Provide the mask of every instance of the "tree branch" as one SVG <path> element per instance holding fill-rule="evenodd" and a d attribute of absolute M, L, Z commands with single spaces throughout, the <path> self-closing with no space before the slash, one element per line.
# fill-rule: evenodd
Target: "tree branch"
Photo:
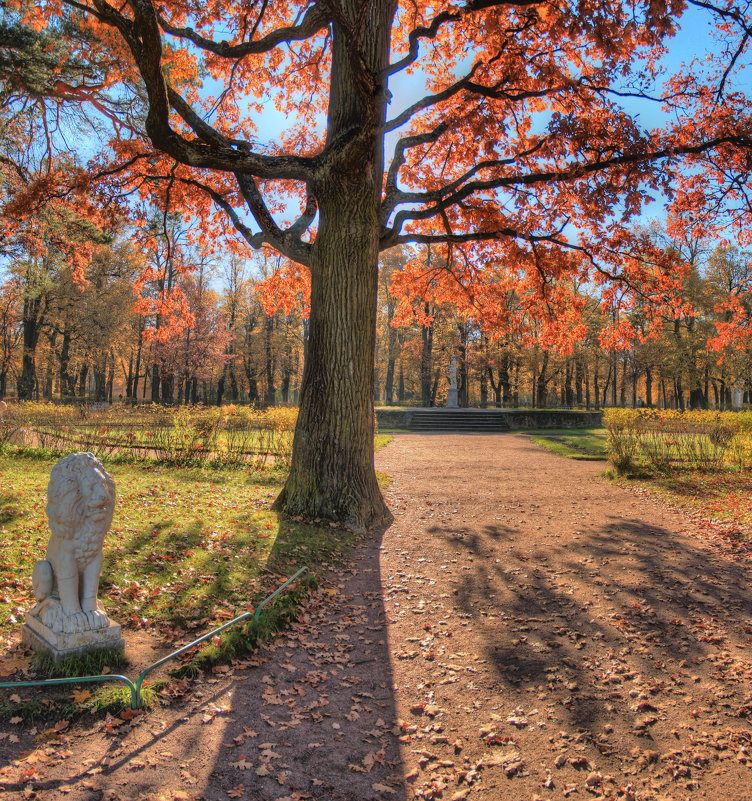
<path fill-rule="evenodd" d="M 408 36 L 409 50 L 407 55 L 387 68 L 385 71 L 384 78 L 397 73 L 416 61 L 419 55 L 419 42 L 421 38 L 434 39 L 442 25 L 449 22 L 457 22 L 465 15 L 486 9 L 502 6 L 508 6 L 521 8 L 539 5 L 539 0 L 472 0 L 467 5 L 451 12 L 447 11 L 442 12 L 436 16 L 428 27 L 420 26 L 411 31 Z"/>
<path fill-rule="evenodd" d="M 271 244 L 274 248 L 287 257 L 306 266 L 310 264 L 310 256 L 311 244 L 300 241 L 299 235 L 306 230 L 310 222 L 304 225 L 303 221 L 310 210 L 308 203 L 304 214 L 289 228 L 282 231 L 270 217 L 272 229 L 268 231 L 254 232 L 243 222 L 235 208 L 223 195 L 211 187 L 195 179 L 179 178 L 180 182 L 186 185 L 195 187 L 208 195 L 215 203 L 230 219 L 235 228 L 254 249 L 260 249 L 264 242 Z M 264 205 L 264 211 L 268 214 Z"/>
<path fill-rule="evenodd" d="M 135 16 L 132 21 L 103 0 L 93 0 L 102 21 L 118 30 L 130 48 L 146 87 L 148 102 L 148 111 L 146 119 L 146 132 L 155 147 L 179 162 L 193 167 L 216 169 L 229 172 L 244 172 L 265 179 L 288 179 L 305 181 L 311 176 L 314 166 L 314 159 L 290 155 L 267 156 L 252 152 L 249 145 L 243 143 L 235 147 L 232 142 L 203 121 L 178 94 L 169 92 L 162 70 L 162 42 L 156 12 L 150 0 L 131 0 L 130 5 Z M 172 129 L 169 122 L 169 112 L 172 105 L 202 141 L 190 141 Z"/>
<path fill-rule="evenodd" d="M 161 13 L 157 15 L 158 23 L 165 32 L 179 38 L 188 40 L 201 49 L 222 57 L 236 59 L 250 55 L 267 53 L 281 44 L 305 40 L 328 26 L 331 21 L 330 17 L 317 2 L 305 14 L 300 24 L 278 29 L 257 40 L 232 45 L 225 41 L 218 42 L 205 38 L 191 28 L 179 28 L 169 23 Z"/>
<path fill-rule="evenodd" d="M 524 174 L 514 174 L 486 180 L 467 183 L 445 198 L 446 187 L 426 193 L 407 193 L 396 190 L 391 193 L 390 200 L 394 205 L 401 203 L 435 203 L 427 208 L 405 210 L 398 212 L 390 232 L 397 237 L 402 226 L 408 220 L 425 220 L 440 214 L 473 194 L 483 191 L 505 188 L 567 182 L 610 169 L 651 162 L 682 155 L 699 155 L 724 145 L 732 145 L 737 147 L 752 148 L 752 141 L 749 137 L 727 135 L 693 145 L 666 147 L 652 151 L 626 153 L 609 158 L 583 163 L 576 163 L 557 170 L 546 170 Z M 386 232 L 382 238 L 390 239 L 390 233 Z M 500 167 L 504 162 L 498 161 Z"/>

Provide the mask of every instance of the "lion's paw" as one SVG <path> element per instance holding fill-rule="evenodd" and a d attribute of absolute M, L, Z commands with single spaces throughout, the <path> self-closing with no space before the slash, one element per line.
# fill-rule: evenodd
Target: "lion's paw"
<path fill-rule="evenodd" d="M 90 628 L 94 630 L 104 629 L 109 626 L 109 620 L 106 613 L 97 609 L 95 610 L 86 612 L 86 616 L 88 620 Z"/>
<path fill-rule="evenodd" d="M 64 621 L 64 633 L 79 633 L 88 630 L 89 626 L 89 622 L 86 614 L 81 612 L 76 612 L 66 617 Z"/>

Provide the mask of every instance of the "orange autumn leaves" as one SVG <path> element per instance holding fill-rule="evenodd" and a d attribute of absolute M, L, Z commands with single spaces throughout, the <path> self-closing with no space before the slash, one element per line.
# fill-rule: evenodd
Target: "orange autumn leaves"
<path fill-rule="evenodd" d="M 427 270 L 420 249 L 391 285 L 400 302 L 396 325 L 421 320 L 415 298 L 452 303 L 496 334 L 532 330 L 542 343 L 566 352 L 582 334 L 583 290 L 596 293 L 615 319 L 602 340 L 612 348 L 660 329 L 663 321 L 688 311 L 678 298 L 684 265 L 630 229 L 630 220 L 641 211 L 648 194 L 673 186 L 677 225 L 713 199 L 701 179 L 715 173 L 719 194 L 727 166 L 742 170 L 747 117 L 740 93 L 726 94 L 724 108 L 712 110 L 713 90 L 721 82 L 734 51 L 722 50 L 704 71 L 691 65 L 666 85 L 680 121 L 662 131 L 647 131 L 617 103 L 620 89 L 639 94 L 657 81 L 668 35 L 676 29 L 683 9 L 680 2 L 651 2 L 638 8 L 611 0 L 588 0 L 573 8 L 546 4 L 402 3 L 392 18 L 378 1 L 372 10 L 392 26 L 390 65 L 376 95 L 386 98 L 384 121 L 365 114 L 375 127 L 358 134 L 373 139 L 375 151 L 399 138 L 393 157 L 387 150 L 381 198 L 382 249 L 411 242 L 434 243 L 434 264 Z M 349 25 L 348 43 L 369 35 L 365 16 L 348 21 L 325 4 L 224 2 L 126 5 L 117 10 L 100 1 L 91 14 L 60 0 L 51 0 L 39 8 L 17 0 L 15 6 L 36 28 L 64 15 L 85 34 L 96 57 L 115 65 L 101 86 L 61 87 L 70 99 L 91 104 L 113 125 L 111 141 L 88 165 L 99 195 L 129 196 L 178 210 L 191 225 L 190 238 L 200 248 L 243 250 L 232 238 L 233 227 L 253 241 L 258 227 L 265 229 L 254 244 L 285 242 L 279 234 L 315 184 L 270 169 L 275 158 L 312 157 L 322 162 L 341 142 L 328 142 L 324 116 L 338 101 L 350 76 L 332 75 L 332 38 Z M 264 160 L 248 189 L 231 169 L 198 169 L 189 157 L 179 164 L 153 146 L 153 135 L 105 103 L 104 92 L 118 85 L 131 92 L 141 78 L 124 33 L 145 9 L 155 17 L 161 44 L 160 75 L 196 114 L 185 114 L 176 101 L 166 111 L 174 136 L 209 150 L 218 143 L 239 157 L 252 150 Z M 285 257 L 259 288 L 267 311 L 308 305 L 310 274 L 281 248 Z M 178 294 L 139 300 L 141 312 L 165 318 L 164 336 L 184 322 L 188 310 Z M 750 331 L 746 305 L 741 295 L 730 303 L 718 340 L 726 343 Z M 682 153 L 682 149 L 732 132 L 738 139 L 708 151 L 726 161 L 705 166 L 703 152 Z M 400 71 L 418 73 L 426 95 L 417 102 L 398 92 Z M 734 37 L 741 23 L 720 16 L 718 33 Z M 285 117 L 277 132 L 263 125 L 271 108 Z M 299 238 L 309 246 L 317 235 L 315 214 Z M 696 159 L 702 170 L 683 172 L 679 157 Z M 646 325 L 635 326 L 627 317 L 639 309 Z M 140 284 L 159 279 L 146 271 Z"/>

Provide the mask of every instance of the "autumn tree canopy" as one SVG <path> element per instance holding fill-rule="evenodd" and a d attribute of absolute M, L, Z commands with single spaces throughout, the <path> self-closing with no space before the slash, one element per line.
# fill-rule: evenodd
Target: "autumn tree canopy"
<path fill-rule="evenodd" d="M 291 473 L 277 506 L 293 514 L 339 520 L 361 529 L 387 518 L 373 469 L 373 365 L 379 252 L 409 242 L 436 245 L 430 274 L 418 267 L 402 281 L 404 294 L 432 291 L 452 294 L 500 332 L 512 326 L 511 307 L 540 322 L 542 340 L 566 346 L 562 332 L 576 330 L 581 307 L 572 291 L 572 281 L 601 285 L 605 303 L 643 304 L 648 318 L 670 312 L 680 285 L 677 258 L 628 226 L 648 194 L 677 188 L 675 175 L 683 159 L 695 159 L 676 196 L 685 209 L 706 199 L 692 181 L 711 159 L 721 185 L 728 165 L 741 169 L 749 144 L 745 103 L 725 96 L 744 60 L 749 37 L 745 14 L 725 0 L 718 7 L 694 1 L 720 22 L 720 35 L 736 41 L 707 69 L 663 80 L 661 59 L 686 2 L 594 0 L 560 4 L 545 0 L 444 0 L 437 4 L 388 0 L 210 0 L 204 3 L 86 0 L 13 1 L 9 5 L 32 30 L 59 32 L 68 48 L 65 58 L 92 62 L 96 78 L 61 79 L 51 92 L 66 101 L 87 104 L 109 128 L 109 140 L 77 180 L 92 180 L 104 197 L 122 199 L 130 192 L 153 196 L 200 223 L 204 235 L 212 238 L 231 227 L 254 247 L 268 246 L 309 271 L 311 284 L 310 335 Z M 674 125 L 648 132 L 622 107 L 622 99 L 652 95 L 673 111 Z M 286 121 L 279 137 L 268 136 L 268 115 Z M 405 102 L 407 88 L 425 87 L 419 99 Z"/>

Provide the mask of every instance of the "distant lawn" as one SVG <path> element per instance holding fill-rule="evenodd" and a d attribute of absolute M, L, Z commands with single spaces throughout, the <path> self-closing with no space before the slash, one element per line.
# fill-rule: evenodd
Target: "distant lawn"
<path fill-rule="evenodd" d="M 302 565 L 309 565 L 314 573 L 325 563 L 339 560 L 354 538 L 343 529 L 298 523 L 282 519 L 268 508 L 283 485 L 285 473 L 276 469 L 254 474 L 245 469 L 184 468 L 140 464 L 106 466 L 116 482 L 117 499 L 112 527 L 105 541 L 105 559 L 99 595 L 110 615 L 127 629 L 146 628 L 168 640 L 193 636 L 240 611 L 247 610 Z M 34 561 L 43 558 L 49 535 L 45 513 L 47 481 L 56 459 L 0 454 L 0 637 L 17 637 L 24 613 L 33 602 L 31 575 Z"/>
<path fill-rule="evenodd" d="M 606 431 L 602 428 L 580 428 L 575 429 L 552 429 L 530 430 L 522 432 L 529 435 L 534 443 L 545 448 L 555 454 L 578 460 L 606 460 Z"/>

